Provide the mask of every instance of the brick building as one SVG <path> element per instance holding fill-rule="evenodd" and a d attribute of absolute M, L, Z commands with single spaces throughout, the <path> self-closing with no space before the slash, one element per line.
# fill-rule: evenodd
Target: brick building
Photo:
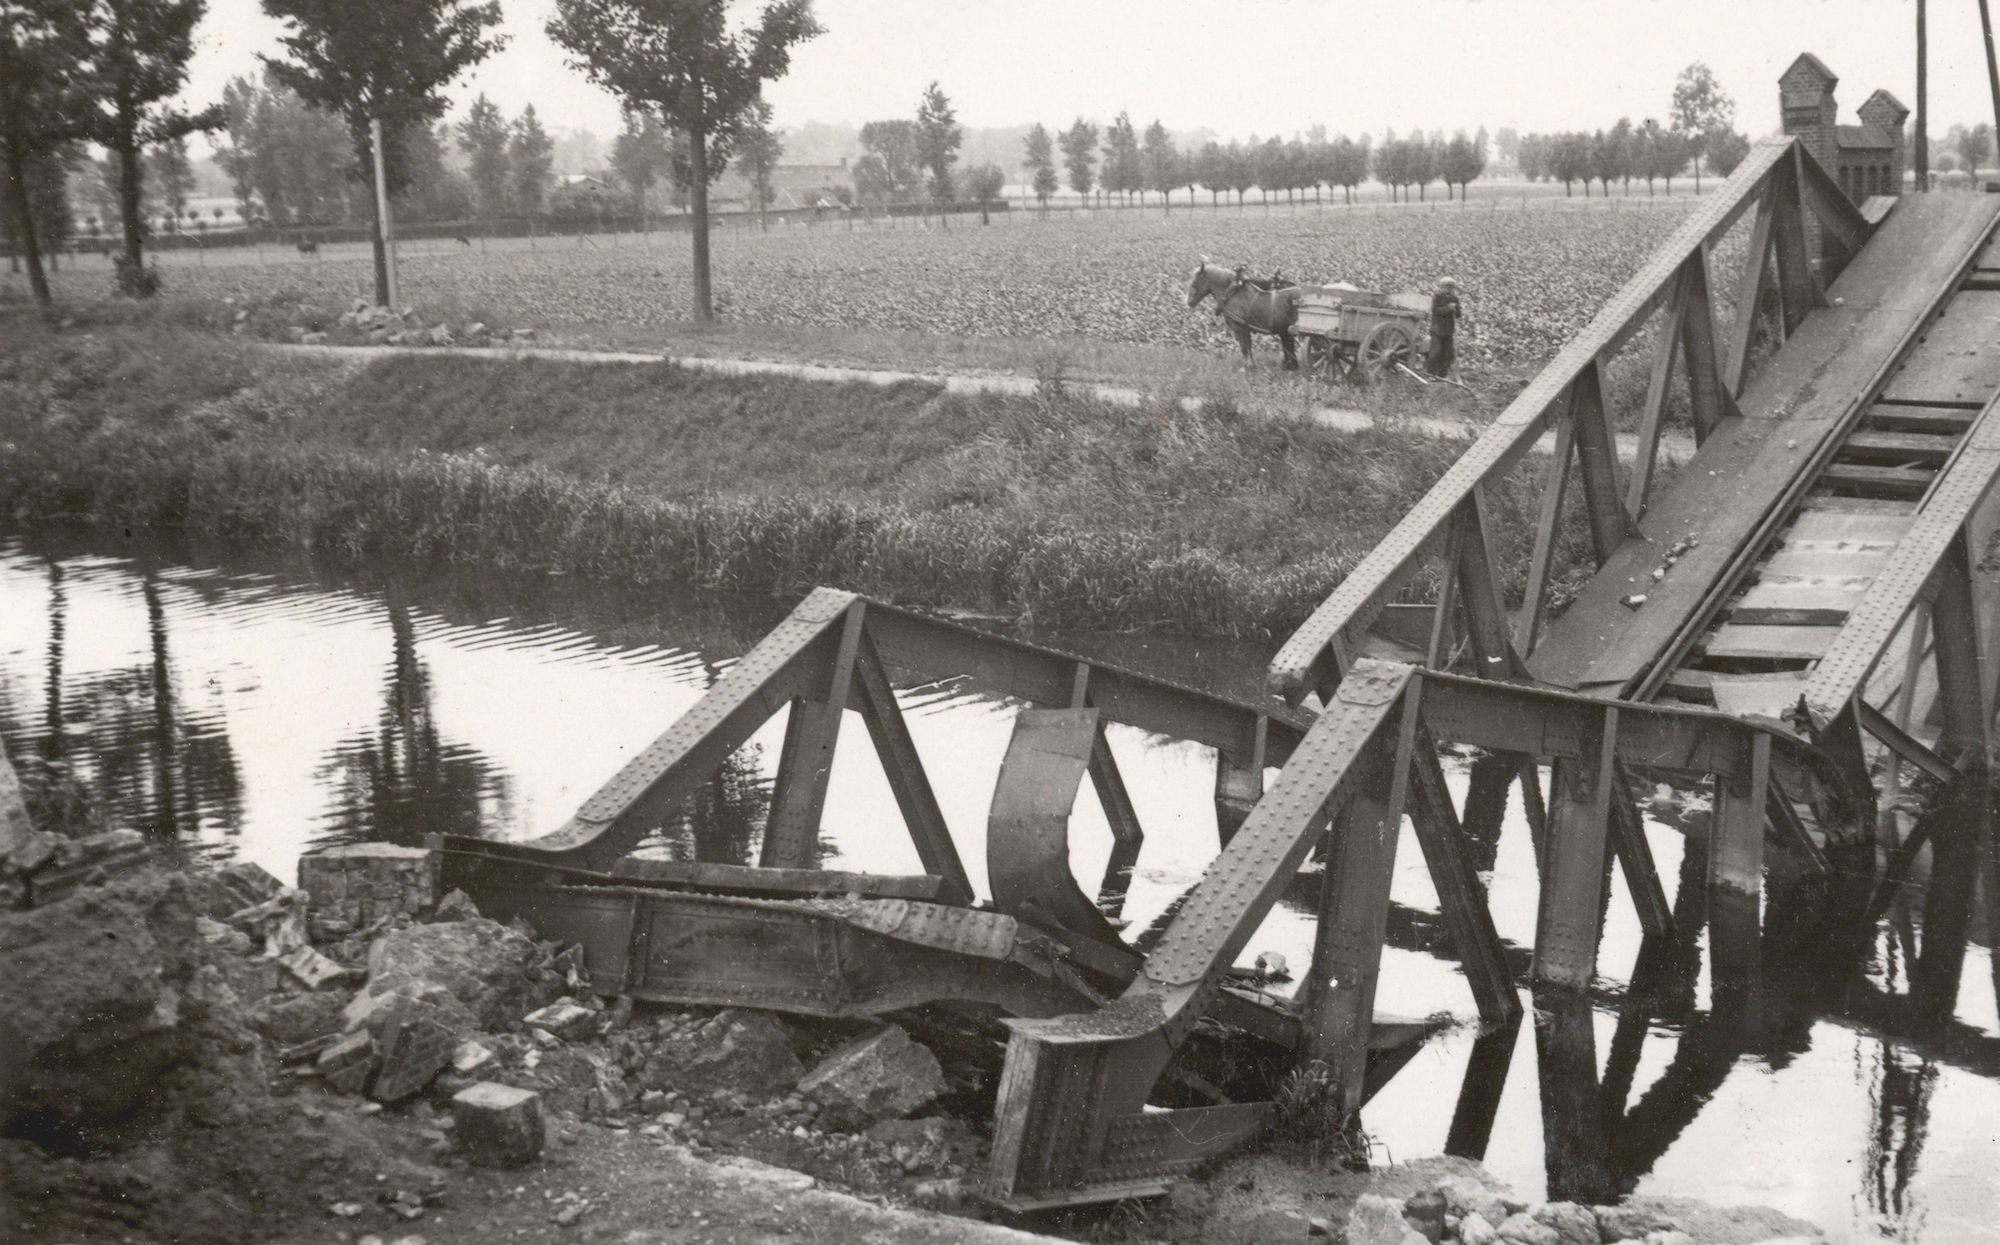
<path fill-rule="evenodd" d="M 1886 90 L 1877 90 L 1857 109 L 1861 125 L 1839 125 L 1834 91 L 1839 79 L 1815 55 L 1802 53 L 1779 79 L 1783 133 L 1797 137 L 1856 204 L 1873 195 L 1901 194 L 1907 151 L 1904 123 L 1910 111 Z"/>

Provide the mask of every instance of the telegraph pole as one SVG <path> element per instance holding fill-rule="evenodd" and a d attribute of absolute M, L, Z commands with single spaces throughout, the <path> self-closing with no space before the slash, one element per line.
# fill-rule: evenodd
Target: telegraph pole
<path fill-rule="evenodd" d="M 397 268 L 386 183 L 383 128 L 379 117 L 371 119 L 371 130 L 376 204 L 381 244 L 385 255 L 387 303 L 392 309 L 400 309 Z"/>
<path fill-rule="evenodd" d="M 1994 113 L 1994 141 L 1996 145 L 1996 156 L 2000 156 L 2000 61 L 1996 61 L 1996 52 L 1988 0 L 1977 0 L 1984 39 L 1990 91 Z"/>
<path fill-rule="evenodd" d="M 1916 100 L 1913 160 L 1915 188 L 1918 192 L 1928 191 L 1929 156 L 1927 122 L 1927 59 L 1926 0 L 1916 0 Z"/>

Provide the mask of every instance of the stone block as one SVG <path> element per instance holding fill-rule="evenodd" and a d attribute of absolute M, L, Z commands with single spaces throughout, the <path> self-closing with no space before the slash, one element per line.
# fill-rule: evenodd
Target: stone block
<path fill-rule="evenodd" d="M 1589 1208 L 1573 1202 L 1555 1201 L 1535 1206 L 1530 1213 L 1533 1218 L 1556 1232 L 1561 1245 L 1600 1245 L 1601 1238 L 1596 1217 Z"/>
<path fill-rule="evenodd" d="M 598 1022 L 599 1014 L 568 999 L 563 999 L 528 1014 L 522 1021 L 529 1029 L 541 1029 L 565 1040 L 576 1041 L 590 1036 Z"/>
<path fill-rule="evenodd" d="M 343 1031 L 344 1001 L 338 992 L 321 992 L 266 1000 L 251 1011 L 248 1018 L 252 1027 L 283 1047 L 297 1046 Z"/>
<path fill-rule="evenodd" d="M 1656 1210 L 1640 1207 L 1616 1206 L 1598 1206 L 1593 1208 L 1602 1242 L 1637 1241 L 1643 1240 L 1652 1232 L 1677 1229 L 1679 1224 L 1670 1217 Z"/>
<path fill-rule="evenodd" d="M 369 1095 L 382 1102 L 395 1102 L 418 1092 L 451 1063 L 460 1037 L 446 1021 L 445 1008 L 421 998 L 401 997 L 385 1021 L 381 1042 L 381 1066 Z"/>
<path fill-rule="evenodd" d="M 1459 1237 L 1460 1245 L 1494 1245 L 1500 1238 L 1492 1223 L 1481 1214 L 1475 1212 L 1462 1217 L 1459 1227 Z"/>
<path fill-rule="evenodd" d="M 1428 1239 L 1405 1219 L 1403 1203 L 1398 1199 L 1365 1193 L 1358 1198 L 1349 1213 L 1346 1238 L 1348 1245 L 1429 1245 Z"/>
<path fill-rule="evenodd" d="M 871 1122 L 904 1117 L 932 1100 L 944 1089 L 944 1079 L 937 1057 L 897 1026 L 891 1025 L 835 1049 L 798 1084 L 799 1091 L 822 1106 L 821 1126 L 840 1130 L 862 1127 Z"/>
<path fill-rule="evenodd" d="M 467 1160 L 479 1166 L 517 1167 L 533 1161 L 540 1153 L 544 1142 L 544 1127 L 540 1096 L 533 1091 L 483 1081 L 453 1095 L 454 1137 Z"/>
<path fill-rule="evenodd" d="M 1540 1222 L 1527 1213 L 1520 1213 L 1510 1216 L 1497 1225 L 1496 1230 L 1500 1239 L 1518 1245 L 1560 1245 L 1561 1239 L 1555 1229 Z"/>
<path fill-rule="evenodd" d="M 320 1054 L 315 1065 L 315 1072 L 336 1092 L 351 1094 L 358 1093 L 364 1088 L 375 1064 L 375 1044 L 370 1034 L 364 1030 L 345 1035 Z"/>
<path fill-rule="evenodd" d="M 691 1091 L 729 1090 L 760 1100 L 792 1091 L 806 1071 L 791 1048 L 790 1038 L 782 1023 L 771 1013 L 746 1009 L 726 1009 L 701 1022 L 691 1020 L 673 1027 L 649 1056 L 639 1075 L 641 1089 L 677 1089 Z"/>
<path fill-rule="evenodd" d="M 436 862 L 425 849 L 375 842 L 339 846 L 308 853 L 299 859 L 299 887 L 312 895 L 312 910 L 316 918 L 362 927 L 376 920 L 396 916 L 415 917 L 431 911 L 437 900 Z"/>

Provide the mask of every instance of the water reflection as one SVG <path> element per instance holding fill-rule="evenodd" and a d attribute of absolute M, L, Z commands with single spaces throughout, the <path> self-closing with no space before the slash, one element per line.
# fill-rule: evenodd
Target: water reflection
<path fill-rule="evenodd" d="M 392 647 L 379 719 L 373 732 L 344 740 L 332 749 L 317 774 L 331 789 L 332 803 L 319 842 L 387 841 L 407 846 L 422 846 L 426 833 L 479 836 L 490 823 L 510 821 L 510 779 L 478 750 L 443 739 L 434 709 L 431 675 L 419 652 L 409 605 L 400 590 L 392 587 L 384 600 Z"/>
<path fill-rule="evenodd" d="M 375 837 L 413 844 L 432 831 L 517 837 L 552 830 L 608 775 L 690 704 L 771 620 L 700 605 L 690 613 L 644 589 L 592 592 L 542 577 L 309 568 L 232 553 L 215 558 L 39 539 L 0 545 L 0 734 L 19 763 L 72 773 L 106 795 L 106 817 L 215 853 L 243 852 L 284 876 L 305 841 Z M 1815 876 L 1774 850 L 1762 910 L 1707 902 L 1705 817 L 1646 829 L 1674 897 L 1674 935 L 1642 940 L 1623 897 L 1611 904 L 1598 987 L 1583 999 L 1542 999 L 1519 1026 L 1450 1034 L 1397 1077 L 1363 1116 L 1404 1154 L 1446 1152 L 1487 1159 L 1525 1194 L 1604 1199 L 1632 1189 L 1773 1204 L 1831 1228 L 1836 1239 L 1913 1237 L 1958 1215 L 1981 1219 L 1997 1197 L 1990 1120 L 2000 1117 L 2000 1032 L 1985 988 L 1946 992 L 1988 937 L 1971 888 L 1931 888 L 1932 852 L 1911 853 L 1898 871 L 1914 879 L 1877 889 L 1873 844 Z M 1115 733 L 1113 742 L 1149 836 L 1135 861 L 1119 856 L 1089 792 L 1079 802 L 1076 869 L 1093 883 L 1108 870 L 1128 888 L 1129 936 L 1143 945 L 1216 851 L 1211 753 Z M 898 693 L 963 854 L 981 886 L 983 821 L 1015 708 L 952 683 Z M 1516 980 L 1528 980 L 1537 872 L 1515 761 L 1452 766 L 1456 795 L 1483 790 L 1465 820 Z M 645 849 L 680 860 L 755 861 L 785 722 L 781 713 L 647 839 Z M 1406 1015 L 1464 1007 L 1466 988 L 1413 841 L 1400 851 L 1383 980 Z M 826 845 L 846 868 L 914 868 L 858 721 L 843 729 Z M 1302 874 L 1252 944 L 1305 964 L 1321 879 Z M 1967 846 L 1936 824 L 1947 865 Z"/>

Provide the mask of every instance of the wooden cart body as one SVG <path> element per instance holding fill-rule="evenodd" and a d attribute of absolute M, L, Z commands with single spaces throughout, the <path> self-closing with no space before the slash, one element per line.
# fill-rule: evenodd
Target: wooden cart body
<path fill-rule="evenodd" d="M 1310 373 L 1328 378 L 1370 382 L 1398 364 L 1414 365 L 1426 333 L 1428 312 L 1378 292 L 1332 287 L 1320 287 L 1301 295 L 1293 332 L 1306 338 L 1306 367 Z"/>

